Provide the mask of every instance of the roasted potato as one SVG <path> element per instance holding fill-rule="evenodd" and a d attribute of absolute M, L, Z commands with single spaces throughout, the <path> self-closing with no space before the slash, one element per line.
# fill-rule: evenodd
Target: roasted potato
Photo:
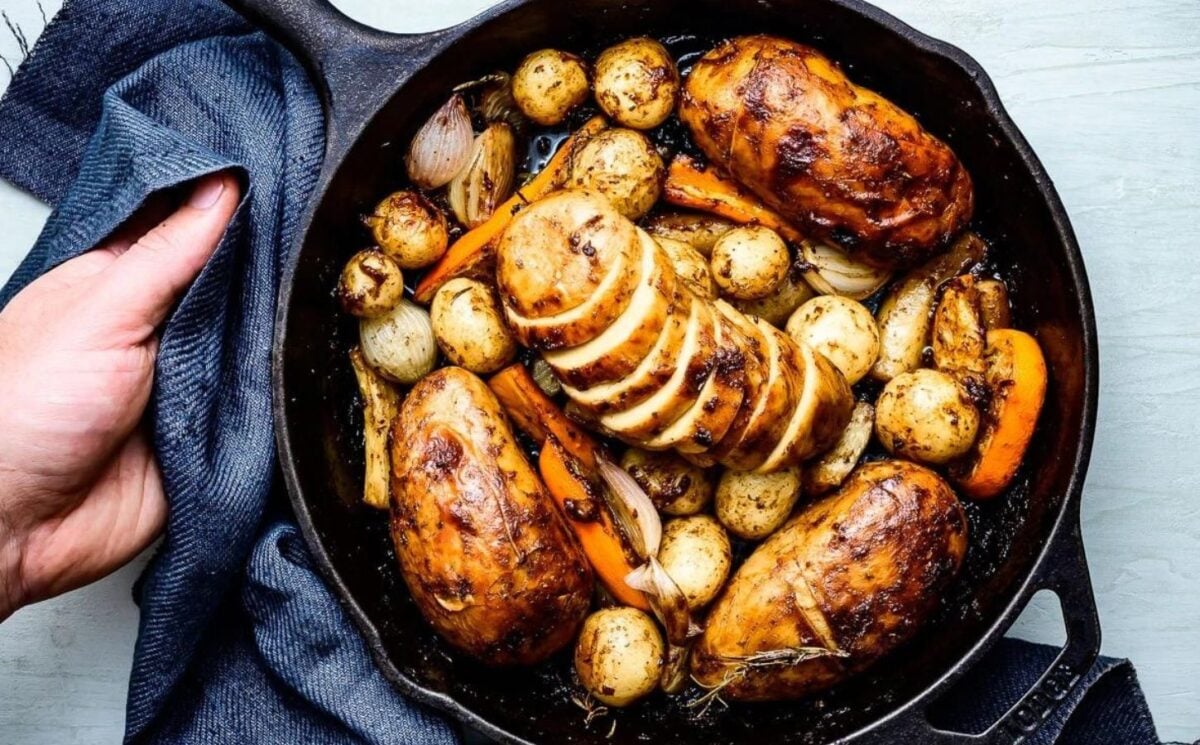
<path fill-rule="evenodd" d="M 704 632 L 692 651 L 691 670 L 698 683 L 729 701 L 794 699 L 825 689 L 865 668 L 910 638 L 935 607 L 939 598 L 960 567 L 967 545 L 967 521 L 955 493 L 936 473 L 917 465 L 901 461 L 881 461 L 860 466 L 839 491 L 801 510 L 793 520 L 763 543 L 740 567 L 709 613 Z"/>
<path fill-rule="evenodd" d="M 652 129 L 663 123 L 674 110 L 679 92 L 680 80 L 678 71 L 668 51 L 658 42 L 648 38 L 641 37 L 627 40 L 604 50 L 596 61 L 594 87 L 596 102 L 607 116 L 623 126 L 644 130 Z"/>
<path fill-rule="evenodd" d="M 706 514 L 674 519 L 666 523 L 658 558 L 664 569 L 684 594 L 691 610 L 698 610 L 709 604 L 724 585 L 731 565 L 731 545 L 725 530 L 716 520 Z"/>
<path fill-rule="evenodd" d="M 878 355 L 880 344 L 878 328 L 870 311 L 862 304 L 848 298 L 834 295 L 825 295 L 806 301 L 789 319 L 786 326 L 787 333 L 797 342 L 807 344 L 832 362 L 843 374 L 850 385 L 856 384 L 870 370 Z"/>
<path fill-rule="evenodd" d="M 403 297 L 404 283 L 402 271 L 394 259 L 377 249 L 366 249 L 353 255 L 344 267 L 338 283 L 337 294 L 343 310 L 355 316 L 368 317 L 380 315 L 394 308 Z"/>
<path fill-rule="evenodd" d="M 721 236 L 736 226 L 733 222 L 710 214 L 685 212 L 668 212 L 654 215 L 647 220 L 644 227 L 654 238 L 669 238 L 687 243 L 707 258 L 711 255 L 712 247 Z"/>
<path fill-rule="evenodd" d="M 584 687 L 595 698 L 607 706 L 624 707 L 654 691 L 658 684 L 664 664 L 665 646 L 657 625 L 647 614 L 634 608 L 618 607 L 598 610 L 586 619 L 576 645 L 574 659 L 575 669 Z"/>
<path fill-rule="evenodd" d="M 723 295 L 740 300 L 755 300 L 763 298 L 772 293 L 786 278 L 791 262 L 787 246 L 779 235 L 769 228 L 750 225 L 732 229 L 719 238 L 713 248 L 710 260 L 712 274 Z"/>
<path fill-rule="evenodd" d="M 661 157 L 647 138 L 639 132 L 630 129 L 612 128 L 600 132 L 575 153 L 572 159 L 566 187 L 595 191 L 608 199 L 621 214 L 632 220 L 637 220 L 647 213 L 659 198 L 665 167 Z"/>
<path fill-rule="evenodd" d="M 802 480 L 802 470 L 798 465 L 787 469 L 765 474 L 727 470 L 722 474 L 717 486 L 715 498 L 715 513 L 719 521 L 732 533 L 746 540 L 760 540 L 771 534 L 785 522 L 801 496 Z"/>
<path fill-rule="evenodd" d="M 931 317 L 939 285 L 983 260 L 986 254 L 987 245 L 975 234 L 967 233 L 960 238 L 947 253 L 938 256 L 909 272 L 889 289 L 878 309 L 876 317 L 880 335 L 880 354 L 870 372 L 874 379 L 885 382 L 902 373 L 914 370 L 921 366 L 923 352 L 929 341 Z"/>
<path fill-rule="evenodd" d="M 657 509 L 668 515 L 683 516 L 696 514 L 704 509 L 712 499 L 715 487 L 712 478 L 707 471 L 686 461 L 678 455 L 670 451 L 654 452 L 630 447 L 622 457 L 619 465 L 629 473 L 650 498 Z"/>
<path fill-rule="evenodd" d="M 481 282 L 465 278 L 457 278 L 448 282 L 439 289 L 432 303 L 430 313 L 435 339 L 439 347 L 451 362 L 475 373 L 489 373 L 498 370 L 510 361 L 516 353 L 515 339 L 502 319 L 502 312 L 491 288 Z"/>
<path fill-rule="evenodd" d="M 979 413 L 970 395 L 964 387 L 948 374 L 930 369 L 920 369 L 894 377 L 885 387 L 876 403 L 875 431 L 882 445 L 893 454 L 932 464 L 944 464 L 968 452 L 975 440 L 980 420 Z"/>
<path fill-rule="evenodd" d="M 731 304 L 744 314 L 757 317 L 774 326 L 782 328 L 795 310 L 801 305 L 813 297 L 815 293 L 812 287 L 807 283 L 802 273 L 792 267 L 783 281 L 766 297 L 755 300 L 731 300 Z"/>
<path fill-rule="evenodd" d="M 438 633 L 453 646 L 491 665 L 535 664 L 570 642 L 589 608 L 593 584 L 591 569 L 559 511 L 517 444 L 499 403 L 484 382 L 462 368 L 445 367 L 427 376 L 410 391 L 401 408 L 392 443 L 392 534 L 403 577 L 419 609 Z"/>
<path fill-rule="evenodd" d="M 376 509 L 386 510 L 389 506 L 390 482 L 390 463 L 389 440 L 392 423 L 399 410 L 400 400 L 399 392 L 375 370 L 366 363 L 360 348 L 355 347 L 349 355 L 363 402 L 364 458 L 365 463 L 363 502 Z"/>
<path fill-rule="evenodd" d="M 718 45 L 695 64 L 685 83 L 679 113 L 701 151 L 807 234 L 836 243 L 876 266 L 912 265 L 931 256 L 967 224 L 972 214 L 973 192 L 970 175 L 949 147 L 925 130 L 913 117 L 876 93 L 851 83 L 837 65 L 811 47 L 781 38 L 761 35 L 734 38 Z"/>
<path fill-rule="evenodd" d="M 538 125 L 551 126 L 561 123 L 571 110 L 586 100 L 590 92 L 586 65 L 580 58 L 567 52 L 553 49 L 542 49 L 525 56 L 513 75 L 511 83 L 513 99 L 523 114 Z"/>
<path fill-rule="evenodd" d="M 448 246 L 449 233 L 445 216 L 435 205 L 415 191 L 397 191 L 380 202 L 371 214 L 364 217 L 363 222 L 369 229 L 378 247 L 394 259 L 402 269 L 417 269 L 431 264 L 443 256 Z"/>
<path fill-rule="evenodd" d="M 687 287 L 702 298 L 713 299 L 717 298 L 717 288 L 712 276 L 708 262 L 702 254 L 688 243 L 671 238 L 657 237 L 656 242 L 670 260 L 676 272 Z"/>
<path fill-rule="evenodd" d="M 364 359 L 382 375 L 391 381 L 404 384 L 413 384 L 434 369 L 437 359 L 437 347 L 428 311 L 406 300 L 401 300 L 393 309 L 379 316 L 360 319 L 360 343 Z"/>

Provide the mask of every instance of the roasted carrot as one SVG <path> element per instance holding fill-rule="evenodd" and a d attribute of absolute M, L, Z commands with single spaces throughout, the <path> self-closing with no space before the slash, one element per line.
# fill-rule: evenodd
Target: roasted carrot
<path fill-rule="evenodd" d="M 494 257 L 495 242 L 517 212 L 526 206 L 559 188 L 565 178 L 572 154 L 585 143 L 607 127 L 605 120 L 597 115 L 566 139 L 544 168 L 527 184 L 521 187 L 506 201 L 497 207 L 489 219 L 460 236 L 437 264 L 430 268 L 413 292 L 417 303 L 429 303 L 440 286 L 452 279 L 464 276 L 476 276 L 485 271 Z"/>
<path fill-rule="evenodd" d="M 1014 477 L 1033 435 L 1044 400 L 1047 384 L 1047 371 L 1044 356 L 1036 340 L 1029 334 L 1012 329 L 995 329 L 987 333 L 987 380 L 991 395 L 986 418 L 972 454 L 951 470 L 964 494 L 975 499 L 989 499 L 1003 491 Z"/>
<path fill-rule="evenodd" d="M 516 426 L 540 444 L 551 438 L 589 469 L 595 468 L 598 445 L 588 433 L 569 419 L 555 403 L 542 391 L 524 365 L 518 363 L 509 366 L 496 373 L 488 380 L 488 384 Z"/>
<path fill-rule="evenodd" d="M 802 234 L 783 217 L 766 206 L 756 197 L 713 166 L 703 166 L 689 156 L 679 155 L 674 158 L 669 166 L 663 192 L 665 201 L 677 205 L 711 213 L 741 224 L 757 224 L 773 229 L 788 241 L 795 242 L 802 240 Z"/>
<path fill-rule="evenodd" d="M 609 511 L 601 503 L 602 498 L 583 473 L 584 467 L 551 437 L 543 442 L 539 458 L 539 470 L 548 490 L 566 516 L 598 578 L 613 597 L 620 603 L 649 611 L 651 606 L 643 593 L 628 586 L 624 579 L 635 569 Z"/>

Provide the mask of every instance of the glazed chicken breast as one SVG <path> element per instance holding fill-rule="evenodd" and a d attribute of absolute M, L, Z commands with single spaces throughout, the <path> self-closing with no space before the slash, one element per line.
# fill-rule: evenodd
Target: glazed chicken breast
<path fill-rule="evenodd" d="M 846 248 L 868 263 L 889 268 L 919 262 L 938 250 L 970 221 L 974 190 L 967 170 L 947 145 L 923 129 L 916 119 L 883 97 L 848 80 L 836 64 L 811 47 L 776 37 L 760 35 L 732 38 L 702 56 L 687 77 L 678 113 L 704 154 L 803 231 Z"/>

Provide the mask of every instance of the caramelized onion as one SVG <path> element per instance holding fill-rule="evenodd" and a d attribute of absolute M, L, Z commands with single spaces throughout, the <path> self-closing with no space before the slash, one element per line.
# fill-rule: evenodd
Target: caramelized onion
<path fill-rule="evenodd" d="M 876 268 L 855 260 L 837 247 L 802 240 L 800 247 L 804 261 L 812 267 L 805 272 L 805 280 L 819 293 L 825 295 L 838 295 L 861 301 L 872 295 L 887 283 L 892 276 L 889 271 Z"/>
<path fill-rule="evenodd" d="M 599 473 L 608 488 L 607 495 L 612 497 L 608 502 L 623 532 L 630 541 L 632 550 L 642 559 L 646 560 L 657 556 L 662 540 L 662 526 L 660 517 L 650 498 L 636 481 L 624 470 L 602 458 L 598 462 Z"/>
<path fill-rule="evenodd" d="M 446 185 L 467 165 L 474 138 L 469 112 L 461 95 L 455 94 L 418 130 L 411 143 L 405 161 L 409 178 L 417 186 L 423 189 L 434 189 Z"/>

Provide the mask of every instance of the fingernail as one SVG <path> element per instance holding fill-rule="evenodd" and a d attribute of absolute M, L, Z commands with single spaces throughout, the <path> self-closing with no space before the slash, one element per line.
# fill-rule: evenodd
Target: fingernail
<path fill-rule="evenodd" d="M 212 175 L 204 178 L 197 184 L 187 202 L 188 206 L 202 210 L 210 208 L 218 201 L 225 188 L 224 179 L 219 175 Z"/>

